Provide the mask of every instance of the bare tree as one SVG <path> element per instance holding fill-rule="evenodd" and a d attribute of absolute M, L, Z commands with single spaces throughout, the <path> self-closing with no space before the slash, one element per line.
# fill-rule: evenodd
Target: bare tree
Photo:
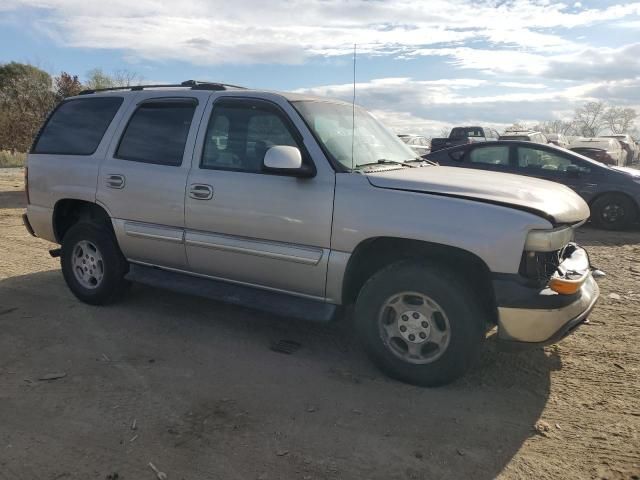
<path fill-rule="evenodd" d="M 143 79 L 142 77 L 135 72 L 130 71 L 125 69 L 120 69 L 115 71 L 111 77 L 114 84 L 114 86 L 123 87 L 129 86 L 140 85 Z"/>
<path fill-rule="evenodd" d="M 107 74 L 100 68 L 95 68 L 86 73 L 87 78 L 84 84 L 86 88 L 91 89 L 99 89 L 110 88 L 116 86 L 111 76 Z"/>
<path fill-rule="evenodd" d="M 87 79 L 85 83 L 85 86 L 90 89 L 100 89 L 118 87 L 124 87 L 141 84 L 142 78 L 137 73 L 129 71 L 125 69 L 116 70 L 113 74 L 109 74 L 98 68 L 96 68 L 87 72 Z"/>
<path fill-rule="evenodd" d="M 603 120 L 606 125 L 611 131 L 612 134 L 618 134 L 627 133 L 634 128 L 634 122 L 638 115 L 635 109 L 612 106 L 603 113 Z"/>
<path fill-rule="evenodd" d="M 533 127 L 533 130 L 541 132 L 547 134 L 555 134 L 572 135 L 575 130 L 574 122 L 557 119 L 543 122 Z"/>
<path fill-rule="evenodd" d="M 573 120 L 578 134 L 587 137 L 597 137 L 603 129 L 605 125 L 604 115 L 607 109 L 607 107 L 605 103 L 601 101 L 592 101 L 576 109 Z"/>

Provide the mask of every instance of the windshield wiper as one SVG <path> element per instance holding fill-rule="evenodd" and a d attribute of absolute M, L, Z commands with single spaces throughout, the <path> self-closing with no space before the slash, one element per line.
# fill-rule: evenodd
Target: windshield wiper
<path fill-rule="evenodd" d="M 408 164 L 409 163 L 392 160 L 386 159 L 380 159 L 375 162 L 368 163 L 362 164 L 357 165 L 358 168 L 363 167 L 383 164 L 384 165 L 398 165 L 405 166 L 411 168 L 418 168 L 417 166 Z"/>
<path fill-rule="evenodd" d="M 414 157 L 416 158 L 406 161 L 409 162 L 417 162 L 429 164 L 434 166 L 438 166 L 439 165 L 438 163 L 431 160 L 426 159 L 422 157 Z"/>

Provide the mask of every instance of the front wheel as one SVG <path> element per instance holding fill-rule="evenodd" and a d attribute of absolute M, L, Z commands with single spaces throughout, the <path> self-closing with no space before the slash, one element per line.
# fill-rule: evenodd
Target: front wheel
<path fill-rule="evenodd" d="M 390 377 L 409 383 L 424 386 L 436 386 L 448 383 L 463 375 L 472 364 L 482 346 L 486 316 L 474 293 L 462 279 L 445 268 L 434 264 L 419 264 L 409 261 L 402 261 L 385 268 L 374 275 L 365 283 L 357 299 L 355 311 L 356 328 L 372 360 Z"/>
<path fill-rule="evenodd" d="M 110 303 L 119 298 L 126 289 L 128 284 L 124 277 L 128 270 L 128 265 L 119 248 L 112 232 L 105 226 L 82 222 L 72 226 L 64 236 L 61 255 L 61 266 L 64 278 L 68 286 L 74 295 L 83 302 L 94 305 L 100 305 Z"/>
<path fill-rule="evenodd" d="M 591 206 L 591 219 L 594 225 L 600 228 L 611 230 L 621 230 L 629 227 L 636 217 L 636 207 L 633 201 L 628 197 L 622 194 L 610 193 L 602 196 L 596 199 Z"/>

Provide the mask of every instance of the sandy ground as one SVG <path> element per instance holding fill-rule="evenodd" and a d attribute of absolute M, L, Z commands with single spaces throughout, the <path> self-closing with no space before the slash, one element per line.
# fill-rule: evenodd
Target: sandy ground
<path fill-rule="evenodd" d="M 579 241 L 590 249 L 594 263 L 609 274 L 601 283 L 603 296 L 588 325 L 558 345 L 519 354 L 502 353 L 489 340 L 482 360 L 466 378 L 441 389 L 422 389 L 388 380 L 370 365 L 354 338 L 349 323 L 321 327 L 136 285 L 122 304 L 95 308 L 79 303 L 65 287 L 57 262 L 46 254 L 50 244 L 28 236 L 20 221 L 24 200 L 20 170 L 0 171 L 0 480 L 99 479 L 155 479 L 150 461 L 170 479 L 409 479 L 462 478 L 637 479 L 640 474 L 640 232 L 608 233 L 586 228 L 579 232 Z M 281 339 L 296 340 L 302 347 L 291 355 L 273 352 L 269 345 Z M 39 380 L 52 372 L 67 375 L 55 380 Z M 534 425 L 549 429 L 537 434 Z"/>

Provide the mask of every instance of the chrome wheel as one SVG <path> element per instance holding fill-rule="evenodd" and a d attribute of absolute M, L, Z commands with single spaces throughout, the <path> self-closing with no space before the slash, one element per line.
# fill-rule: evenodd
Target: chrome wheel
<path fill-rule="evenodd" d="M 91 289 L 95 289 L 101 284 L 104 274 L 104 261 L 101 253 L 95 245 L 91 242 L 84 240 L 79 242 L 73 247 L 72 260 L 72 266 L 75 278 L 84 288 Z"/>
<path fill-rule="evenodd" d="M 404 361 L 414 364 L 426 364 L 437 360 L 447 349 L 450 339 L 450 326 L 449 321 L 443 309 L 432 299 L 424 294 L 413 292 L 404 292 L 394 295 L 385 301 L 380 312 L 378 321 L 381 338 L 388 349 L 396 356 Z"/>

